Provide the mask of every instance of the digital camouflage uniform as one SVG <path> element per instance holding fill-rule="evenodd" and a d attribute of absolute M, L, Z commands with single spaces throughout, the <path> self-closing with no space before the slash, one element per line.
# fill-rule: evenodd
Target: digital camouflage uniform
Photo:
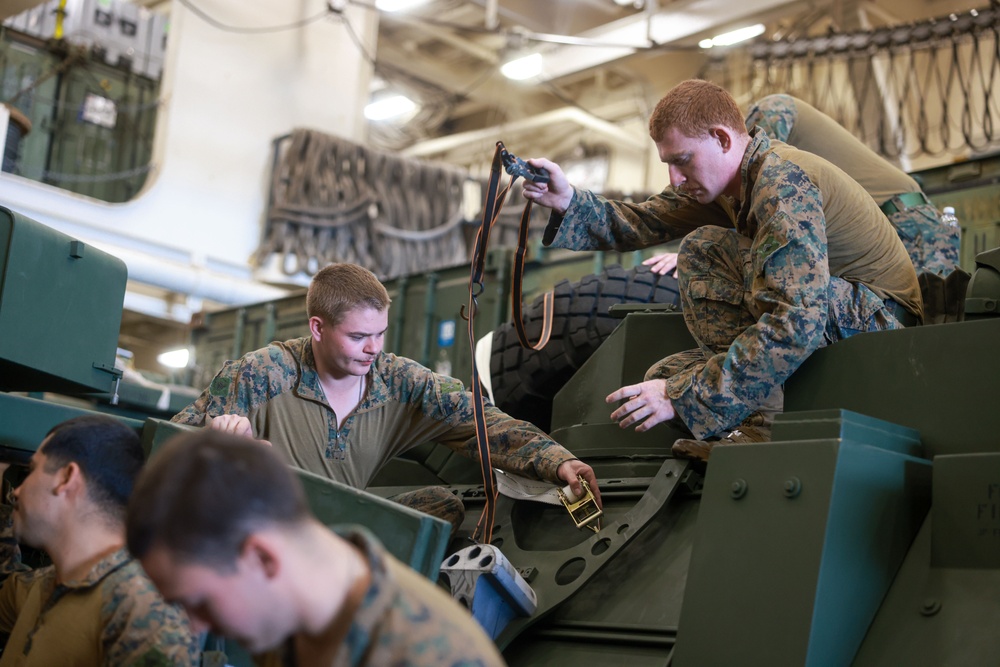
<path fill-rule="evenodd" d="M 929 272 L 946 276 L 959 265 L 961 228 L 941 224 L 939 210 L 928 201 L 908 206 L 897 197 L 905 193 L 923 193 L 914 179 L 879 155 L 830 117 L 802 100 L 788 95 L 771 95 L 761 99 L 751 108 L 746 120 L 747 129 L 761 126 L 770 137 L 820 156 L 841 168 L 856 180 L 885 211 L 908 252 L 917 272 Z"/>
<path fill-rule="evenodd" d="M 36 665 L 40 667 L 150 667 L 199 664 L 198 644 L 183 613 L 163 600 L 136 560 L 123 548 L 101 560 L 83 580 L 57 584 L 54 566 L 10 574 L 0 588 L 0 633 L 10 634 L 0 661 L 2 667 Z M 20 552 L 12 538 L 11 506 L 0 506 L 0 533 L 5 538 L 0 546 L 3 571 L 19 570 Z"/>
<path fill-rule="evenodd" d="M 371 581 L 361 605 L 355 614 L 345 640 L 329 667 L 503 667 L 505 663 L 495 646 L 469 612 L 437 586 L 387 553 L 374 537 L 362 529 L 353 527 L 340 533 L 361 551 L 371 569 Z M 254 657 L 260 667 L 293 667 L 292 641 L 291 637 L 281 649 Z"/>
<path fill-rule="evenodd" d="M 687 234 L 680 247 L 677 273 L 685 320 L 700 348 L 670 356 L 652 368 L 646 378 L 667 378 L 667 393 L 681 421 L 701 440 L 731 429 L 753 414 L 753 424 L 767 423 L 783 402 L 781 385 L 815 349 L 862 331 L 900 328 L 893 314 L 897 303 L 918 318 L 922 308 L 916 274 L 899 239 L 870 196 L 859 185 L 827 161 L 779 142 L 772 145 L 763 130 L 753 132 L 741 165 L 741 203 L 736 215 L 736 231 L 707 224 Z M 606 249 L 629 250 L 655 245 L 687 232 L 678 219 L 695 218 L 700 210 L 716 217 L 719 207 L 730 207 L 724 198 L 705 206 L 669 188 L 639 205 L 614 202 L 578 189 L 564 215 L 552 214 L 543 239 L 556 246 L 578 250 Z"/>
<path fill-rule="evenodd" d="M 365 488 L 387 460 L 425 442 L 435 441 L 478 461 L 472 396 L 459 380 L 438 374 L 411 360 L 382 351 L 367 376 L 368 387 L 363 399 L 338 429 L 338 421 L 321 388 L 309 336 L 271 344 L 226 365 L 197 400 L 173 418 L 174 422 L 203 426 L 205 415 L 239 414 L 249 418 L 256 438 L 266 439 L 286 454 L 293 465 L 356 488 Z M 559 465 L 576 457 L 530 423 L 510 417 L 490 404 L 485 412 L 493 466 L 513 473 L 562 485 L 556 474 Z M 393 498 L 398 502 L 449 520 L 456 527 L 464 514 L 460 499 L 439 486 Z"/>

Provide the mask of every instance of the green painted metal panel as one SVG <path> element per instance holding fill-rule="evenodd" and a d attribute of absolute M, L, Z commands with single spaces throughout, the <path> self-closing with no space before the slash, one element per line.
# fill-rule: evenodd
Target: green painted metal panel
<path fill-rule="evenodd" d="M 0 206 L 0 246 L 6 249 L 0 263 L 0 390 L 37 391 L 109 391 L 113 375 L 104 369 L 113 369 L 127 277 L 126 267 L 121 260 Z"/>
<path fill-rule="evenodd" d="M 569 664 L 561 661 L 551 662 L 545 659 L 552 652 L 533 646 L 536 642 L 564 647 L 569 656 L 582 651 L 593 657 L 585 664 L 619 667 L 659 655 L 660 665 L 668 665 L 682 609 L 683 596 L 688 575 L 693 540 L 697 527 L 699 502 L 689 496 L 673 501 L 650 521 L 642 532 L 574 595 L 559 605 L 537 628 L 537 632 L 518 637 L 504 653 L 510 664 L 527 667 Z M 613 495 L 605 501 L 607 510 L 610 501 L 612 515 L 607 521 L 614 521 L 627 500 Z M 538 584 L 533 583 L 537 594 L 544 594 Z"/>
<path fill-rule="evenodd" d="M 143 411 L 146 415 L 159 414 L 163 416 L 171 417 L 196 399 L 200 392 L 190 388 L 172 386 L 168 389 L 145 386 L 130 382 L 122 381 L 118 387 L 119 405 L 123 407 L 131 407 Z"/>
<path fill-rule="evenodd" d="M 976 257 L 976 268 L 968 285 L 965 306 L 965 319 L 970 320 L 1000 316 L 1000 249 L 995 249 L 981 254 Z"/>
<path fill-rule="evenodd" d="M 435 581 L 450 537 L 451 526 L 445 521 L 368 493 L 302 470 L 294 469 L 303 485 L 310 507 L 317 519 L 328 525 L 347 524 L 359 524 L 369 529 L 395 557 Z M 142 434 L 143 444 L 148 456 L 153 456 L 158 448 L 173 436 L 193 428 L 158 419 L 148 419 Z"/>
<path fill-rule="evenodd" d="M 319 520 L 329 525 L 344 524 L 358 524 L 366 527 L 375 534 L 388 551 L 417 571 L 435 581 L 449 541 L 451 525 L 443 520 L 302 470 L 296 470 L 305 490 L 312 510 Z"/>
<path fill-rule="evenodd" d="M 97 411 L 24 396 L 0 392 L 0 446 L 29 453 L 33 453 L 51 428 L 67 419 L 88 414 L 102 414 Z M 121 419 L 138 430 L 143 427 L 143 421 L 132 419 Z"/>
<path fill-rule="evenodd" d="M 581 628 L 574 631 L 565 629 L 541 631 L 526 641 L 505 651 L 503 656 L 509 665 L 525 666 L 532 665 L 585 665 L 589 667 L 623 667 L 664 667 L 673 639 L 668 633 L 658 633 L 650 637 L 642 633 L 630 632 L 614 634 L 592 628 Z"/>
<path fill-rule="evenodd" d="M 940 535 L 953 535 L 956 527 L 942 524 L 938 511 L 938 491 L 942 488 L 956 490 L 966 486 L 966 478 L 952 475 L 966 472 L 961 465 L 945 472 L 938 468 L 939 458 L 934 465 L 935 506 L 912 545 L 853 663 L 853 667 L 883 667 L 887 665 L 905 665 L 909 667 L 975 667 L 1000 664 L 1000 635 L 995 631 L 1000 625 L 1000 606 L 997 602 L 997 592 L 1000 588 L 1000 571 L 996 567 L 984 568 L 932 566 L 932 543 Z M 976 505 L 968 505 L 958 518 L 964 532 L 975 540 L 996 541 L 995 535 L 979 536 Z M 999 480 L 1000 455 L 992 454 L 994 460 L 986 466 L 993 472 L 993 484 Z"/>
<path fill-rule="evenodd" d="M 141 436 L 142 444 L 147 458 L 157 451 L 164 443 L 172 437 L 178 434 L 194 430 L 197 428 L 181 424 L 176 424 L 167 420 L 158 418 L 149 418 L 145 421 Z"/>
<path fill-rule="evenodd" d="M 612 424 L 610 414 L 616 408 L 604 402 L 606 396 L 622 386 L 642 381 L 645 373 L 652 364 L 673 353 L 697 347 L 688 330 L 681 314 L 647 307 L 645 312 L 631 312 L 556 395 L 553 405 L 552 419 L 553 433 L 577 425 Z M 632 444 L 649 443 L 654 439 L 669 445 L 663 432 L 638 434 L 632 429 L 620 430 L 620 442 Z M 594 443 L 608 441 L 594 439 Z"/>
<path fill-rule="evenodd" d="M 785 384 L 785 412 L 825 409 L 846 409 L 919 430 L 927 458 L 947 454 L 996 451 L 1000 422 L 995 388 L 1000 372 L 1000 356 L 995 352 L 1000 337 L 1000 317 L 993 319 L 916 327 L 900 330 L 861 334 L 814 352 Z"/>
<path fill-rule="evenodd" d="M 881 448 L 914 457 L 923 457 L 923 448 L 918 430 L 909 429 L 858 413 L 849 413 L 849 419 L 845 419 L 845 410 L 818 410 L 790 413 L 785 413 L 777 417 L 773 440 L 789 441 L 815 439 L 842 439 L 860 442 L 877 442 Z"/>
<path fill-rule="evenodd" d="M 915 437 L 911 430 L 885 425 L 879 437 L 871 430 L 846 427 L 839 438 L 814 438 L 789 441 L 781 434 L 784 422 L 820 419 L 820 435 L 828 431 L 829 415 L 784 415 L 774 428 L 774 442 L 714 449 L 705 482 L 680 622 L 674 665 L 681 667 L 704 665 L 849 665 L 930 505 L 930 462 L 898 453 L 901 446 Z M 840 418 L 848 426 L 855 415 L 844 411 Z M 848 433 L 868 435 L 859 441 L 842 437 Z M 798 436 L 805 431 L 801 424 L 794 429 Z"/>
<path fill-rule="evenodd" d="M 1000 454 L 995 453 L 937 456 L 934 461 L 933 505 L 932 514 L 935 528 L 932 534 L 931 565 L 936 568 L 962 568 L 1000 570 Z"/>

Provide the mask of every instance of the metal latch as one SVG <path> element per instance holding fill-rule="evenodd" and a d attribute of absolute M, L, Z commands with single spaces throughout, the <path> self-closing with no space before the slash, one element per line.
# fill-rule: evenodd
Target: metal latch
<path fill-rule="evenodd" d="M 123 376 L 123 371 L 114 366 L 109 366 L 105 364 L 97 362 L 93 362 L 92 367 L 97 370 L 111 374 L 113 378 L 114 384 L 113 394 L 110 400 L 110 405 L 118 405 L 119 401 L 119 388 L 121 380 Z"/>
<path fill-rule="evenodd" d="M 577 497 L 568 485 L 557 491 L 562 503 L 566 508 L 578 529 L 585 527 L 589 528 L 595 532 L 600 532 L 600 518 L 604 512 L 598 506 L 595 498 L 586 480 L 582 477 L 577 477 L 583 490 L 583 497 Z"/>

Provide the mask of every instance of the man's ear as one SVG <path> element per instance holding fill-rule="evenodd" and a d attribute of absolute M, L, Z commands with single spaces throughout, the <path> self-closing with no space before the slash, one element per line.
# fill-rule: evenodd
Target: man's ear
<path fill-rule="evenodd" d="M 77 493 L 85 491 L 85 480 L 81 469 L 76 462 L 70 462 L 57 470 L 55 477 L 56 483 L 53 489 L 53 495 L 59 495 L 71 492 Z"/>
<path fill-rule="evenodd" d="M 727 152 L 733 147 L 733 139 L 732 132 L 729 128 L 720 125 L 712 127 L 709 131 L 710 136 L 719 142 L 723 152 Z"/>
<path fill-rule="evenodd" d="M 321 341 L 323 329 L 325 324 L 322 318 L 317 316 L 309 317 L 309 328 L 311 333 L 312 339 L 318 342 Z"/>
<path fill-rule="evenodd" d="M 268 539 L 260 533 L 251 533 L 245 540 L 241 549 L 240 559 L 253 564 L 261 570 L 267 579 L 274 579 L 280 574 L 282 563 L 280 551 L 273 541 Z"/>

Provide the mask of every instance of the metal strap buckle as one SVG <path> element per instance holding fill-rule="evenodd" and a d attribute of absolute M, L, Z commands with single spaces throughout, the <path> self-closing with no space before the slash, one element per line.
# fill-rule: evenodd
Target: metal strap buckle
<path fill-rule="evenodd" d="M 598 506 L 595 498 L 586 480 L 581 477 L 577 477 L 583 489 L 583 496 L 578 498 L 568 485 L 558 490 L 559 498 L 569 513 L 577 528 L 587 527 L 596 533 L 600 531 L 600 518 L 604 513 Z"/>

